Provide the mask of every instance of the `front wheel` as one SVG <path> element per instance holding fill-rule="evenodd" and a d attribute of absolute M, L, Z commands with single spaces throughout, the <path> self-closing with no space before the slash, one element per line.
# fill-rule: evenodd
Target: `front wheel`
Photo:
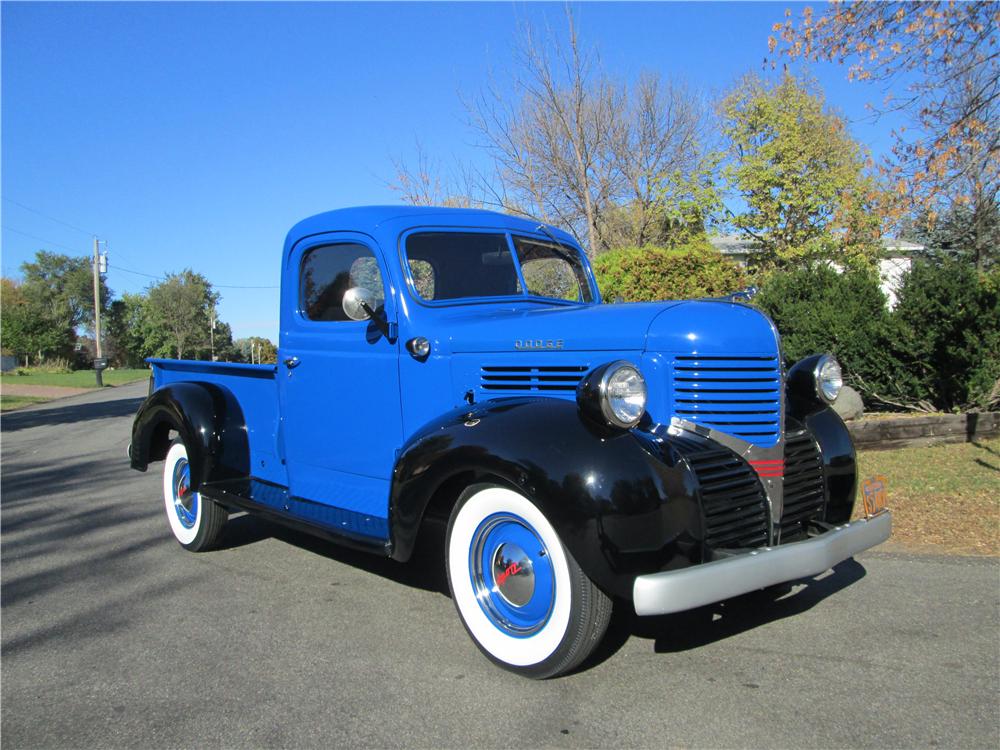
<path fill-rule="evenodd" d="M 185 445 L 178 438 L 171 446 L 165 459 L 163 478 L 163 491 L 166 513 L 171 530 L 179 543 L 188 550 L 197 552 L 211 549 L 215 544 L 228 517 L 227 511 L 211 500 L 191 490 L 190 466 Z"/>
<path fill-rule="evenodd" d="M 609 623 L 612 601 L 592 583 L 560 541 L 558 535 L 539 509 L 529 499 L 506 487 L 484 484 L 467 488 L 451 513 L 446 540 L 447 570 L 452 597 L 464 625 L 476 644 L 494 663 L 523 676 L 540 679 L 561 675 L 579 665 L 599 644 Z"/>

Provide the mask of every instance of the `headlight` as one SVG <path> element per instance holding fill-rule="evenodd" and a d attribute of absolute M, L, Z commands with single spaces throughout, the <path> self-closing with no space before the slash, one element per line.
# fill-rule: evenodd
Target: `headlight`
<path fill-rule="evenodd" d="M 615 361 L 595 369 L 581 382 L 578 392 L 578 402 L 582 410 L 594 419 L 609 425 L 625 429 L 633 428 L 645 413 L 647 394 L 644 378 L 635 366 L 625 361 Z"/>
<path fill-rule="evenodd" d="M 841 367 L 833 356 L 828 354 L 821 357 L 815 370 L 816 392 L 819 397 L 829 403 L 834 403 L 843 386 L 843 379 Z"/>

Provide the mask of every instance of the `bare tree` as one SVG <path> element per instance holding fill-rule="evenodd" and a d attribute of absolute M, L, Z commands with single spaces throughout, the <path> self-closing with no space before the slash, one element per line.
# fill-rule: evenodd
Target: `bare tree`
<path fill-rule="evenodd" d="M 615 152 L 616 130 L 622 128 L 621 116 L 625 95 L 621 86 L 598 72 L 596 55 L 583 50 L 575 26 L 570 18 L 568 43 L 555 43 L 551 34 L 540 41 L 527 25 L 515 54 L 518 68 L 510 81 L 521 97 L 512 103 L 494 82 L 468 103 L 471 125 L 495 163 L 498 186 L 493 188 L 494 199 L 505 209 L 526 213 L 570 227 L 592 252 L 600 246 L 600 215 L 618 191 L 623 175 L 611 155 Z"/>
<path fill-rule="evenodd" d="M 396 179 L 391 185 L 407 203 L 489 207 L 520 215 L 534 217 L 568 228 L 592 256 L 615 246 L 640 246 L 659 241 L 671 221 L 670 202 L 676 198 L 678 175 L 690 175 L 711 160 L 705 160 L 707 134 L 712 132 L 711 107 L 687 86 L 647 72 L 631 85 L 602 73 L 596 51 L 587 50 L 580 39 L 571 12 L 567 9 L 568 36 L 564 42 L 550 32 L 540 37 L 527 25 L 515 52 L 515 68 L 502 88 L 495 79 L 465 103 L 470 126 L 493 166 L 487 173 L 468 167 L 447 171 L 419 146 L 415 164 L 395 160 Z"/>
<path fill-rule="evenodd" d="M 628 214 L 629 221 L 619 225 L 619 237 L 614 236 L 607 221 L 602 228 L 602 242 L 604 246 L 620 245 L 639 246 L 664 242 L 664 230 L 668 223 L 668 211 L 672 209 L 668 186 L 703 170 L 712 109 L 687 86 L 647 72 L 628 90 L 620 127 L 616 130 L 611 157 L 617 163 L 623 182 L 613 200 Z"/>
<path fill-rule="evenodd" d="M 602 73 L 597 53 L 584 47 L 571 14 L 567 9 L 568 36 L 563 42 L 550 32 L 540 37 L 526 26 L 516 53 L 516 67 L 508 83 L 518 95 L 513 101 L 494 81 L 466 103 L 471 126 L 495 166 L 491 175 L 478 174 L 482 202 L 509 212 L 532 216 L 567 227 L 592 255 L 614 246 L 648 244 L 664 220 L 664 177 L 690 170 L 702 163 L 710 108 L 687 87 L 647 72 L 631 85 Z"/>
<path fill-rule="evenodd" d="M 454 169 L 446 169 L 440 160 L 431 159 L 422 144 L 418 141 L 416 145 L 415 163 L 408 162 L 399 157 L 392 158 L 396 178 L 387 184 L 390 189 L 398 193 L 404 202 L 414 205 L 431 205 L 466 208 L 483 206 L 485 201 L 476 197 L 481 191 L 481 181 L 471 168 L 459 165 Z"/>

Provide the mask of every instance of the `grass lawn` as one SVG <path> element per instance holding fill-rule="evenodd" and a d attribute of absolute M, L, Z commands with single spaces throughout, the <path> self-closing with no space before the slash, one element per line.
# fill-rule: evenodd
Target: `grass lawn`
<path fill-rule="evenodd" d="M 893 542 L 918 548 L 931 548 L 948 553 L 984 555 L 1000 555 L 1000 439 L 988 439 L 975 442 L 884 451 L 862 451 L 858 452 L 859 480 L 875 474 L 882 474 L 887 478 L 888 503 L 894 514 Z M 854 514 L 861 515 L 860 493 Z"/>
<path fill-rule="evenodd" d="M 0 411 L 6 411 L 28 405 L 48 401 L 49 399 L 40 397 L 26 396 L 7 396 L 5 395 L 0 398 Z"/>
<path fill-rule="evenodd" d="M 39 371 L 30 371 L 29 374 L 16 375 L 12 373 L 6 373 L 0 376 L 0 384 L 14 384 L 84 388 L 96 388 L 95 372 L 91 370 L 80 370 L 67 373 L 50 373 Z M 103 381 L 105 385 L 120 385 L 148 378 L 151 370 L 143 369 L 116 369 L 103 371 Z"/>

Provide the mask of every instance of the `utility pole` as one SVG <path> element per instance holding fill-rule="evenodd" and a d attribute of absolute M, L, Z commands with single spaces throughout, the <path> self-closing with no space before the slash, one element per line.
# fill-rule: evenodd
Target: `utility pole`
<path fill-rule="evenodd" d="M 93 278 L 94 300 L 94 314 L 95 326 L 94 330 L 96 357 L 94 364 L 97 387 L 103 387 L 103 381 L 102 372 L 106 363 L 103 360 L 101 341 L 100 294 L 100 272 L 99 239 L 94 235 L 93 246 Z"/>
<path fill-rule="evenodd" d="M 211 357 L 211 361 L 216 361 L 214 342 L 214 333 L 216 322 L 214 305 L 210 314 L 210 337 Z"/>

